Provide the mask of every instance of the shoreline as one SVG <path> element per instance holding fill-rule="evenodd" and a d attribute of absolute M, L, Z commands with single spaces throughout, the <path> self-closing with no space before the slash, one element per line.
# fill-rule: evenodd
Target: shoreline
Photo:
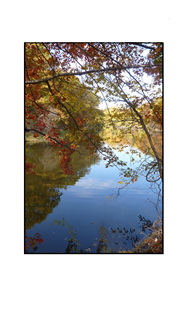
<path fill-rule="evenodd" d="M 139 242 L 138 242 L 132 250 L 124 251 L 119 251 L 119 253 L 158 253 L 162 254 L 163 252 L 163 234 L 162 225 L 158 226 L 160 227 L 156 227 L 150 235 L 146 236 Z"/>

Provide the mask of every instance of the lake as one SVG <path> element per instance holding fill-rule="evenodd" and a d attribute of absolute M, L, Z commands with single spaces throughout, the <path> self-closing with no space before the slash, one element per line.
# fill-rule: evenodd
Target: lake
<path fill-rule="evenodd" d="M 32 175 L 26 174 L 25 179 L 25 227 L 26 253 L 102 253 L 119 252 L 119 250 L 131 250 L 137 242 L 150 232 L 146 227 L 151 227 L 153 223 L 158 217 L 157 208 L 160 212 L 162 206 L 158 196 L 159 184 L 147 182 L 143 172 L 138 174 L 138 178 L 136 182 L 126 185 L 124 180 L 122 184 L 119 170 L 115 167 L 105 167 L 106 161 L 96 156 L 88 159 L 88 151 L 83 148 L 80 149 L 84 155 L 74 154 L 72 159 L 73 169 L 76 174 L 73 176 L 64 175 L 59 165 L 59 159 L 55 148 L 45 143 L 37 143 L 39 144 L 28 145 L 27 156 L 27 161 L 36 164 L 34 170 L 36 174 Z M 130 161 L 130 156 L 127 152 L 133 148 L 128 145 L 124 152 L 116 152 L 120 159 L 127 162 L 129 166 L 133 168 L 138 166 L 145 157 L 144 153 L 140 152 L 141 156 L 134 156 L 135 160 L 133 164 Z"/>

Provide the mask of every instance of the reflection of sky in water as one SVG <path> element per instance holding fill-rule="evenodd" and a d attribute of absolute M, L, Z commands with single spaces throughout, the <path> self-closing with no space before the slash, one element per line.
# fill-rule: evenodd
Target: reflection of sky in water
<path fill-rule="evenodd" d="M 81 178 L 72 186 L 68 186 L 67 190 L 62 189 L 63 194 L 61 197 L 61 201 L 58 206 L 54 208 L 52 213 L 47 216 L 45 221 L 35 225 L 33 229 L 27 231 L 28 235 L 32 235 L 37 232 L 40 233 L 44 241 L 38 248 L 37 252 L 65 252 L 67 241 L 71 236 L 68 232 L 68 228 L 62 226 L 58 227 L 53 224 L 55 219 L 60 220 L 63 218 L 76 230 L 77 238 L 82 245 L 84 250 L 89 246 L 96 242 L 96 238 L 100 239 L 99 229 L 102 225 L 110 232 L 111 228 L 122 228 L 124 227 L 128 229 L 133 228 L 139 229 L 138 221 L 139 223 L 138 215 L 142 215 L 147 219 L 153 221 L 157 218 L 157 214 L 153 205 L 145 200 L 149 199 L 155 203 L 157 198 L 156 194 L 150 188 L 151 184 L 146 181 L 144 177 L 139 177 L 137 182 L 121 190 L 120 196 L 117 197 L 118 188 L 124 186 L 117 183 L 121 180 L 117 168 L 111 167 L 105 168 L 106 161 L 101 161 L 100 164 L 92 165 L 89 175 Z M 124 239 L 122 234 L 111 234 L 110 243 L 116 240 L 121 244 Z M 130 156 L 124 153 L 117 153 L 122 161 L 128 161 Z M 140 161 L 140 158 L 134 155 L 135 159 Z M 128 162 L 130 168 L 131 166 Z"/>
<path fill-rule="evenodd" d="M 109 196 L 109 193 L 112 194 L 112 192 L 117 193 L 117 188 L 121 187 L 126 184 L 121 185 L 117 182 L 121 181 L 121 177 L 119 175 L 118 169 L 114 167 L 105 168 L 106 161 L 102 160 L 100 163 L 100 165 L 92 166 L 89 176 L 86 176 L 80 179 L 75 185 L 71 187 L 69 191 L 77 197 L 91 197 L 99 195 Z M 137 182 L 128 186 L 129 193 L 140 194 L 148 194 L 149 191 L 148 188 L 150 185 L 144 177 L 139 177 Z M 135 168 L 145 157 L 145 155 L 141 153 L 142 157 L 140 159 L 138 155 L 134 155 L 134 159 L 138 162 L 130 163 L 130 159 L 129 154 L 125 153 L 131 149 L 127 147 L 125 152 L 121 152 L 116 151 L 116 155 L 123 161 L 127 162 L 127 166 L 131 168 Z M 134 192 L 133 190 L 134 187 Z"/>

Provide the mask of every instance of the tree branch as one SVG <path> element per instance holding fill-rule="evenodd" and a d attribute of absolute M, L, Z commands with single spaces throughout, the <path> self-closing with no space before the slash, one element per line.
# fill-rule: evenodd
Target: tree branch
<path fill-rule="evenodd" d="M 156 50 L 156 49 L 142 44 L 138 42 L 127 42 L 130 44 L 135 45 L 148 49 L 152 50 Z"/>
<path fill-rule="evenodd" d="M 63 146 L 64 148 L 64 146 L 68 148 L 70 150 L 75 151 L 75 150 L 70 148 L 70 147 L 65 144 L 63 144 L 56 139 L 50 136 L 47 138 L 55 141 L 55 142 Z M 28 132 L 33 131 L 40 134 L 44 136 L 46 136 L 46 134 L 38 130 L 33 128 L 29 129 L 30 128 L 25 128 L 25 131 Z"/>
<path fill-rule="evenodd" d="M 98 69 L 90 70 L 82 72 L 68 73 L 60 73 L 58 74 L 47 78 L 36 80 L 25 81 L 25 84 L 34 84 L 39 83 L 46 82 L 58 77 L 67 76 L 72 76 L 88 74 L 92 73 L 103 72 L 114 71 L 124 69 L 141 68 L 160 66 L 163 66 L 160 64 L 157 64 L 153 65 L 137 65 L 122 67 L 108 68 L 102 69 Z"/>

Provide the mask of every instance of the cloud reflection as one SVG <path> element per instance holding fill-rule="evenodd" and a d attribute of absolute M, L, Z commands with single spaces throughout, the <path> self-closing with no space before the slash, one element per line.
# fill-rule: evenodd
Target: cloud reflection
<path fill-rule="evenodd" d="M 88 197 L 86 198 L 97 196 L 95 195 L 100 194 L 101 196 L 101 191 L 106 189 L 109 188 L 114 188 L 116 185 L 118 183 L 111 179 L 108 179 L 104 181 L 103 181 L 96 178 L 87 177 L 89 178 L 79 180 L 75 185 L 69 189 L 69 192 L 73 193 L 78 197 Z"/>
<path fill-rule="evenodd" d="M 116 182 L 113 180 L 107 179 L 109 180 L 104 181 L 98 180 L 100 179 L 88 177 L 87 179 L 83 179 L 79 180 L 76 184 L 76 186 L 80 186 L 86 188 L 96 189 L 96 188 L 100 189 L 109 188 L 113 188 L 115 186 Z"/>

